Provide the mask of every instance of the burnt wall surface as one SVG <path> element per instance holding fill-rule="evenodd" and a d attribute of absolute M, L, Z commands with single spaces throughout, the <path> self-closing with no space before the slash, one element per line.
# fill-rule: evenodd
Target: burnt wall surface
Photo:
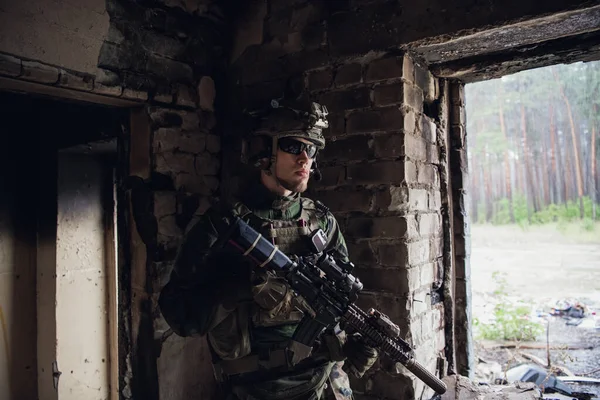
<path fill-rule="evenodd" d="M 0 88 L 67 97 L 73 99 L 132 107 L 130 123 L 117 123 L 122 152 L 121 171 L 125 173 L 119 186 L 127 192 L 120 199 L 121 210 L 120 218 L 123 258 L 120 267 L 119 387 L 122 398 L 165 399 L 185 399 L 198 394 L 203 398 L 210 397 L 211 386 L 198 387 L 198 376 L 213 376 L 203 339 L 184 339 L 172 335 L 160 315 L 156 302 L 159 291 L 168 277 L 179 239 L 194 214 L 203 212 L 219 191 L 221 129 L 217 123 L 218 93 L 226 71 L 230 16 L 212 1 L 149 1 L 109 0 L 99 5 L 91 0 L 78 5 L 57 1 L 45 10 L 40 3 L 27 10 L 14 4 L 0 11 L 0 17 L 11 20 L 11 26 L 28 26 L 30 16 L 48 9 L 54 18 L 57 9 L 63 12 L 58 19 L 44 19 L 56 29 L 48 31 L 52 43 L 44 42 L 42 37 L 33 35 L 29 46 L 4 46 L 8 41 L 0 41 Z M 70 49 L 71 58 L 43 56 L 54 46 Z M 112 119 L 109 112 L 107 119 L 88 121 L 100 135 Z M 90 39 L 94 46 L 83 44 L 69 47 L 75 34 Z M 70 62 L 79 54 L 81 63 Z M 33 32 L 45 28 L 34 26 Z M 32 48 L 42 52 L 27 51 Z"/>

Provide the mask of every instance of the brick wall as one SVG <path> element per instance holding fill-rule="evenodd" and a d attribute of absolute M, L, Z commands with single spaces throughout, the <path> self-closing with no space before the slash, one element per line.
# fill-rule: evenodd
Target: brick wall
<path fill-rule="evenodd" d="M 472 306 L 471 289 L 470 256 L 470 228 L 468 214 L 469 207 L 470 189 L 467 185 L 468 180 L 467 176 L 468 170 L 465 99 L 464 92 L 464 84 L 455 81 L 450 84 L 450 108 L 449 113 L 450 123 L 449 166 L 452 183 L 453 227 L 453 243 L 455 271 L 454 277 L 455 321 L 457 335 L 456 340 L 456 369 L 459 374 L 473 378 L 474 374 L 474 354 L 472 336 L 471 307 Z"/>
<path fill-rule="evenodd" d="M 359 301 L 362 308 L 375 307 L 386 313 L 401 326 L 403 336 L 416 347 L 416 359 L 434 373 L 445 348 L 444 313 L 441 284 L 444 275 L 443 258 L 445 247 L 442 227 L 441 144 L 440 132 L 446 132 L 446 119 L 440 118 L 442 94 L 437 80 L 408 54 L 401 52 L 372 52 L 349 57 L 333 57 L 327 37 L 327 15 L 323 9 L 311 3 L 285 7 L 279 2 L 272 2 L 263 24 L 255 24 L 262 31 L 263 43 L 248 46 L 233 65 L 240 108 L 249 113 L 267 107 L 271 99 L 308 98 L 325 104 L 330 110 L 330 127 L 326 132 L 328 142 L 318 161 L 324 178 L 319 182 L 312 182 L 308 196 L 322 201 L 335 213 L 347 239 L 355 271 L 365 285 L 365 290 Z M 409 379 L 412 375 L 382 359 L 365 378 L 351 382 L 357 398 L 428 398 L 433 394 L 421 381 Z"/>

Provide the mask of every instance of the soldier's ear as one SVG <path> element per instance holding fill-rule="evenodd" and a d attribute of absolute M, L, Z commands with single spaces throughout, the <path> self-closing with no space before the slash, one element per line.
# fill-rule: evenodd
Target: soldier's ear
<path fill-rule="evenodd" d="M 270 158 L 268 157 L 263 158 L 257 159 L 257 160 L 254 164 L 254 166 L 260 170 L 268 170 L 270 167 Z"/>

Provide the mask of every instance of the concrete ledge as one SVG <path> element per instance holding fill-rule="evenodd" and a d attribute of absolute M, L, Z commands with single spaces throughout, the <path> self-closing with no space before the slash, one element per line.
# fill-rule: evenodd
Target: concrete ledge
<path fill-rule="evenodd" d="M 154 93 L 144 90 L 133 89 L 122 84 L 116 74 L 109 79 L 105 76 L 96 76 L 68 70 L 36 61 L 23 59 L 10 54 L 0 53 L 0 90 L 37 94 L 121 107 L 130 107 L 150 103 L 172 104 L 174 100 L 173 94 L 165 91 Z M 178 86 L 176 103 L 180 108 L 194 109 L 198 108 L 196 89 L 183 85 Z"/>

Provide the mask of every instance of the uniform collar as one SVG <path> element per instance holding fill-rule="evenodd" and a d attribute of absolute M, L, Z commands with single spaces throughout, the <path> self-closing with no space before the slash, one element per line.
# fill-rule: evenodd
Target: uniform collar
<path fill-rule="evenodd" d="M 267 212 L 271 218 L 281 218 L 285 219 L 292 218 L 300 211 L 300 193 L 295 193 L 290 196 L 281 196 L 274 193 L 268 189 L 259 181 L 250 187 L 243 195 L 243 201 L 246 206 L 256 213 L 262 214 Z"/>

